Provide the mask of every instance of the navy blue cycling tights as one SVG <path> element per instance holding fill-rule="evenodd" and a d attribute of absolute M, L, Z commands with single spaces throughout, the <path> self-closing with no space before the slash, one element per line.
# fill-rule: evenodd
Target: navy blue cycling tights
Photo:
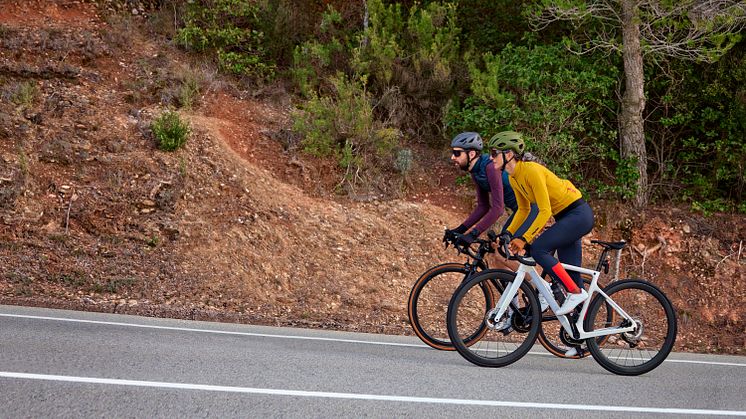
<path fill-rule="evenodd" d="M 555 218 L 555 223 L 536 238 L 531 246 L 531 255 L 544 271 L 556 277 L 556 270 L 552 269 L 558 264 L 558 260 L 554 258 L 552 254 L 556 249 L 559 260 L 564 263 L 582 267 L 582 237 L 592 230 L 594 222 L 593 211 L 584 199 L 581 204 L 559 213 Z M 578 287 L 583 289 L 583 282 L 579 272 L 567 272 Z"/>

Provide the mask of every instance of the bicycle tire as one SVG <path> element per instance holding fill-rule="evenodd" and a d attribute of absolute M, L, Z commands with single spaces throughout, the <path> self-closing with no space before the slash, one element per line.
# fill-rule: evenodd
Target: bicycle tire
<path fill-rule="evenodd" d="M 594 338 L 586 339 L 586 344 L 594 359 L 605 369 L 615 374 L 629 376 L 639 375 L 649 372 L 661 364 L 673 349 L 677 332 L 677 323 L 674 307 L 665 294 L 657 287 L 643 280 L 628 279 L 611 284 L 604 292 L 641 325 L 635 332 L 639 337 L 629 333 L 610 336 L 602 345 Z M 604 318 L 603 312 L 609 306 L 600 294 L 591 303 L 584 327 L 586 331 L 592 331 L 598 324 L 595 318 L 600 314 Z M 651 356 L 651 348 L 658 346 L 656 355 Z M 617 322 L 621 325 L 625 320 L 617 316 Z"/>
<path fill-rule="evenodd" d="M 467 360 L 476 365 L 486 367 L 503 367 L 517 361 L 531 349 L 537 338 L 541 316 L 538 299 L 533 288 L 526 282 L 521 283 L 518 293 L 518 305 L 513 313 L 512 320 L 513 331 L 506 333 L 488 327 L 482 337 L 471 345 L 466 345 L 462 336 L 469 334 L 475 327 L 484 327 L 486 323 L 485 319 L 490 310 L 483 310 L 478 301 L 478 296 L 484 288 L 490 289 L 494 296 L 494 301 L 498 301 L 502 292 L 515 278 L 515 272 L 494 270 L 482 272 L 472 277 L 460 287 L 451 300 L 448 309 L 448 336 L 458 352 Z M 500 350 L 502 341 L 505 349 Z M 482 288 L 475 292 L 475 287 Z M 477 304 L 471 304 L 474 299 Z M 502 351 L 507 354 L 501 356 Z M 514 348 L 508 351 L 509 346 Z"/>
<path fill-rule="evenodd" d="M 557 357 L 567 359 L 578 359 L 586 357 L 591 353 L 579 347 L 578 354 L 573 356 L 568 356 L 564 354 L 572 347 L 565 344 L 559 336 L 563 331 L 562 327 L 558 319 L 549 308 L 542 316 L 542 321 L 537 340 L 548 352 Z M 609 309 L 607 317 L 608 326 L 614 323 L 614 312 Z M 586 290 L 590 287 L 591 279 L 583 278 Z M 600 342 L 607 339 L 607 336 L 597 337 Z M 599 288 L 605 288 L 600 283 Z"/>
<path fill-rule="evenodd" d="M 465 280 L 469 272 L 462 263 L 446 263 L 430 268 L 419 277 L 413 286 L 408 299 L 408 314 L 410 323 L 416 335 L 427 345 L 438 350 L 452 351 L 456 350 L 448 337 L 446 327 L 446 319 L 448 304 L 453 294 L 461 283 Z M 466 338 L 466 344 L 470 344 L 480 338 L 486 330 L 486 326 L 475 331 L 472 336 Z M 494 298 L 484 290 L 485 306 L 491 306 Z"/>

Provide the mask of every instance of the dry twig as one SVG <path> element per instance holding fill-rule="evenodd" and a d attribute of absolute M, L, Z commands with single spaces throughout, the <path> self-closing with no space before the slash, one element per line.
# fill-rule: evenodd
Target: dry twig
<path fill-rule="evenodd" d="M 74 189 L 73 192 L 70 197 L 67 210 L 66 212 L 65 225 L 65 234 L 67 234 L 68 233 L 69 221 L 70 212 L 73 200 L 73 198 L 75 195 Z"/>

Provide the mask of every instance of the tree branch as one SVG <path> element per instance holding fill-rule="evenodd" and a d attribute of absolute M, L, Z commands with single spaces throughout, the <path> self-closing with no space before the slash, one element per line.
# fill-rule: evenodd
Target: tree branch
<path fill-rule="evenodd" d="M 711 62 L 716 60 L 732 46 L 728 41 L 728 35 L 735 35 L 746 29 L 746 3 L 742 0 L 685 0 L 664 4 L 657 0 L 640 0 L 637 5 L 640 12 L 639 27 L 645 55 L 659 55 L 688 60 Z M 617 1 L 602 0 L 568 5 L 549 4 L 529 22 L 534 30 L 541 30 L 555 22 L 564 21 L 571 22 L 576 27 L 580 27 L 589 19 L 602 26 L 594 28 L 594 35 L 583 32 L 585 46 L 572 52 L 579 54 L 587 53 L 598 50 L 620 51 L 621 47 L 617 30 L 623 26 Z"/>

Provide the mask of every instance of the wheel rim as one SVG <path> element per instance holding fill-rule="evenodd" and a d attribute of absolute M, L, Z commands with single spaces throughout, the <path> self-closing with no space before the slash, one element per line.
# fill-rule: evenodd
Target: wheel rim
<path fill-rule="evenodd" d="M 464 279 L 467 272 L 462 265 L 458 264 L 441 266 L 424 275 L 417 283 L 410 298 L 409 314 L 411 323 L 415 332 L 421 340 L 430 346 L 442 350 L 453 350 L 453 346 L 448 336 L 446 322 L 446 317 L 448 305 L 453 294 Z M 467 344 L 479 339 L 483 330 L 478 329 L 466 339 Z M 492 295 L 483 294 L 482 299 L 484 307 L 492 303 Z"/>
<path fill-rule="evenodd" d="M 485 310 L 484 306 L 479 303 L 479 296 L 482 292 L 478 284 L 472 286 L 466 286 L 459 291 L 459 299 L 452 301 L 449 316 L 449 326 L 452 337 L 458 340 L 457 347 L 462 355 L 470 361 L 478 365 L 487 366 L 502 366 L 515 361 L 528 352 L 538 332 L 539 324 L 538 302 L 525 314 L 525 308 L 531 304 L 527 294 L 532 292 L 530 287 L 524 285 L 518 291 L 518 310 L 514 310 L 511 325 L 525 323 L 520 332 L 514 328 L 509 332 L 487 328 L 480 339 L 469 346 L 461 344 L 462 336 L 469 335 L 475 330 L 483 326 L 490 310 Z M 501 280 L 484 280 L 480 284 L 489 287 L 494 296 L 494 301 L 498 301 L 502 293 L 500 288 L 504 289 L 509 281 Z M 502 318 L 489 321 L 492 323 L 506 320 L 506 315 Z M 522 310 L 526 316 L 520 320 Z"/>

